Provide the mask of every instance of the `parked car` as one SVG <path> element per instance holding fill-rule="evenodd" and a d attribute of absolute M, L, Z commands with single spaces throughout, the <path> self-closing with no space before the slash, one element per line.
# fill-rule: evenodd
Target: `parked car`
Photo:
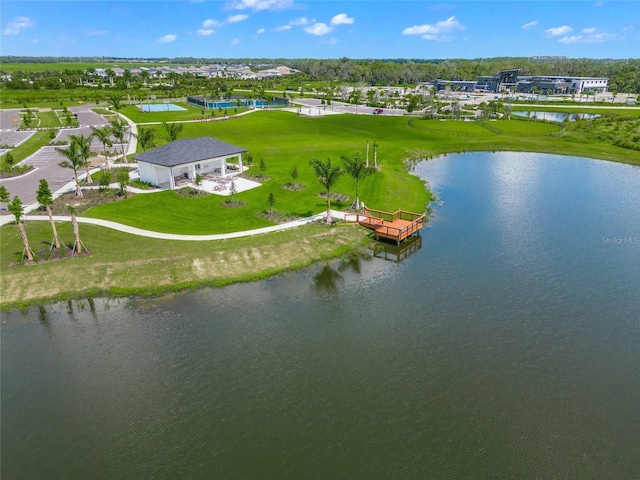
<path fill-rule="evenodd" d="M 376 114 L 381 114 L 383 113 L 383 109 L 378 109 L 380 108 L 373 110 L 373 114 L 378 115 Z"/>

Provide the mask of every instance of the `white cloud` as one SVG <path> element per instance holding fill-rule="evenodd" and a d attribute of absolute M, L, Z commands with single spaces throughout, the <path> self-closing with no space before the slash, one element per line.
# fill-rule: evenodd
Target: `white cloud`
<path fill-rule="evenodd" d="M 326 24 L 321 22 L 318 22 L 305 28 L 304 31 L 309 34 L 319 36 L 325 35 L 333 30 L 333 28 Z"/>
<path fill-rule="evenodd" d="M 250 17 L 247 15 L 241 14 L 237 14 L 239 15 L 233 15 L 228 17 L 226 21 L 226 23 L 231 24 L 240 22 L 245 20 Z"/>
<path fill-rule="evenodd" d="M 354 22 L 354 18 L 352 17 L 348 17 L 345 13 L 341 13 L 341 14 L 336 15 L 331 19 L 330 23 L 332 26 L 346 24 L 353 24 Z"/>
<path fill-rule="evenodd" d="M 591 34 L 596 32 L 596 28 L 594 27 L 590 27 L 588 28 L 583 28 L 581 31 L 582 33 L 587 34 Z"/>
<path fill-rule="evenodd" d="M 437 22 L 436 24 L 426 24 L 405 28 L 402 32 L 403 35 L 422 35 L 422 39 L 429 40 L 443 41 L 450 40 L 449 34 L 455 31 L 464 31 L 465 27 L 453 16 L 446 20 Z"/>
<path fill-rule="evenodd" d="M 537 21 L 532 21 L 527 23 L 523 25 L 522 24 L 522 29 L 528 30 L 529 29 L 537 25 L 538 25 L 539 22 L 536 20 Z"/>
<path fill-rule="evenodd" d="M 597 33 L 594 28 L 583 29 L 584 34 L 570 36 L 566 36 L 559 39 L 559 43 L 567 44 L 586 43 L 603 43 L 607 41 L 614 40 L 620 40 L 624 38 L 620 35 L 603 32 Z M 584 30 L 588 30 L 588 32 L 584 32 Z"/>
<path fill-rule="evenodd" d="M 275 27 L 274 30 L 274 32 L 281 32 L 290 30 L 292 27 L 289 25 L 285 25 L 283 26 Z"/>
<path fill-rule="evenodd" d="M 17 17 L 6 25 L 5 29 L 2 31 L 3 35 L 16 35 L 26 28 L 32 27 L 36 24 L 33 20 L 28 17 L 20 16 L 22 17 Z"/>
<path fill-rule="evenodd" d="M 258 35 L 265 33 L 265 29 L 264 28 L 260 28 L 256 33 Z"/>
<path fill-rule="evenodd" d="M 199 36 L 208 36 L 214 33 L 215 31 L 212 29 L 198 29 L 195 33 Z"/>
<path fill-rule="evenodd" d="M 229 2 L 226 7 L 228 9 L 241 10 L 250 9 L 254 11 L 271 10 L 276 10 L 280 9 L 291 8 L 294 4 L 293 0 L 240 0 Z"/>
<path fill-rule="evenodd" d="M 170 43 L 176 40 L 177 39 L 177 35 L 175 34 L 168 34 L 158 39 L 158 42 L 163 43 Z"/>
<path fill-rule="evenodd" d="M 223 25 L 222 23 L 216 20 L 212 19 L 207 19 L 202 23 L 203 28 L 207 28 L 219 27 Z"/>
<path fill-rule="evenodd" d="M 230 42 L 232 46 L 233 45 L 238 45 L 240 43 L 240 39 L 236 38 L 234 39 Z"/>
<path fill-rule="evenodd" d="M 565 35 L 573 31 L 573 28 L 569 26 L 565 25 L 560 27 L 556 27 L 545 30 L 545 33 L 552 36 L 558 36 Z"/>
<path fill-rule="evenodd" d="M 306 17 L 302 17 L 290 21 L 289 24 L 289 25 L 296 26 L 300 26 L 308 24 L 308 20 Z"/>

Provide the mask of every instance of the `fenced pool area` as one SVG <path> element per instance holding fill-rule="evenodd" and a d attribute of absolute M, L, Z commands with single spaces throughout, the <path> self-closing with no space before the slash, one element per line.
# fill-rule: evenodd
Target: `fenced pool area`
<path fill-rule="evenodd" d="M 176 105 L 172 103 L 163 103 L 159 104 L 141 104 L 137 107 L 143 112 L 154 112 L 175 111 L 183 111 L 187 110 L 186 108 Z"/>

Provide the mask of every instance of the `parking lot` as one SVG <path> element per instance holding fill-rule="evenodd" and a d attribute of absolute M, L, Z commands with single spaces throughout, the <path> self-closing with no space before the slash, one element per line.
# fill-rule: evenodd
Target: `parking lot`
<path fill-rule="evenodd" d="M 40 179 L 44 178 L 48 181 L 51 191 L 55 192 L 69 184 L 73 185 L 73 169 L 60 167 L 59 164 L 64 161 L 64 156 L 58 152 L 54 146 L 45 146 L 18 164 L 34 165 L 34 169 L 27 173 L 17 177 L 2 179 L 0 183 L 8 189 L 11 197 L 19 196 L 25 206 L 36 202 L 36 193 Z M 79 128 L 60 129 L 54 141 L 68 140 L 69 135 L 81 135 L 88 136 L 92 134 L 91 126 L 100 127 L 108 124 L 107 119 L 91 111 L 88 106 L 82 106 L 69 109 L 78 115 Z M 35 132 L 31 131 L 17 131 L 13 121 L 19 110 L 5 110 L 0 113 L 0 123 L 3 128 L 0 132 L 0 143 L 15 146 L 29 138 Z M 94 138 L 91 144 L 91 151 L 100 152 L 104 149 L 102 143 Z M 118 143 L 108 150 L 114 153 L 121 152 L 121 147 Z M 64 145 L 57 148 L 65 148 Z"/>

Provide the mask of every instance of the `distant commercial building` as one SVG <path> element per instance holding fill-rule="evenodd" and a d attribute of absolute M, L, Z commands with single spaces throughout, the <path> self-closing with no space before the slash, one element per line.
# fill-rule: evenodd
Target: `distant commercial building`
<path fill-rule="evenodd" d="M 453 81 L 437 79 L 434 83 L 436 91 L 442 91 L 448 88 L 452 91 L 471 92 L 490 92 L 497 93 L 503 91 L 511 91 L 517 93 L 540 93 L 548 95 L 553 94 L 580 94 L 586 92 L 602 93 L 608 91 L 608 78 L 600 77 L 554 76 L 520 76 L 520 69 L 502 70 L 491 76 L 478 76 L 476 81 Z"/>

